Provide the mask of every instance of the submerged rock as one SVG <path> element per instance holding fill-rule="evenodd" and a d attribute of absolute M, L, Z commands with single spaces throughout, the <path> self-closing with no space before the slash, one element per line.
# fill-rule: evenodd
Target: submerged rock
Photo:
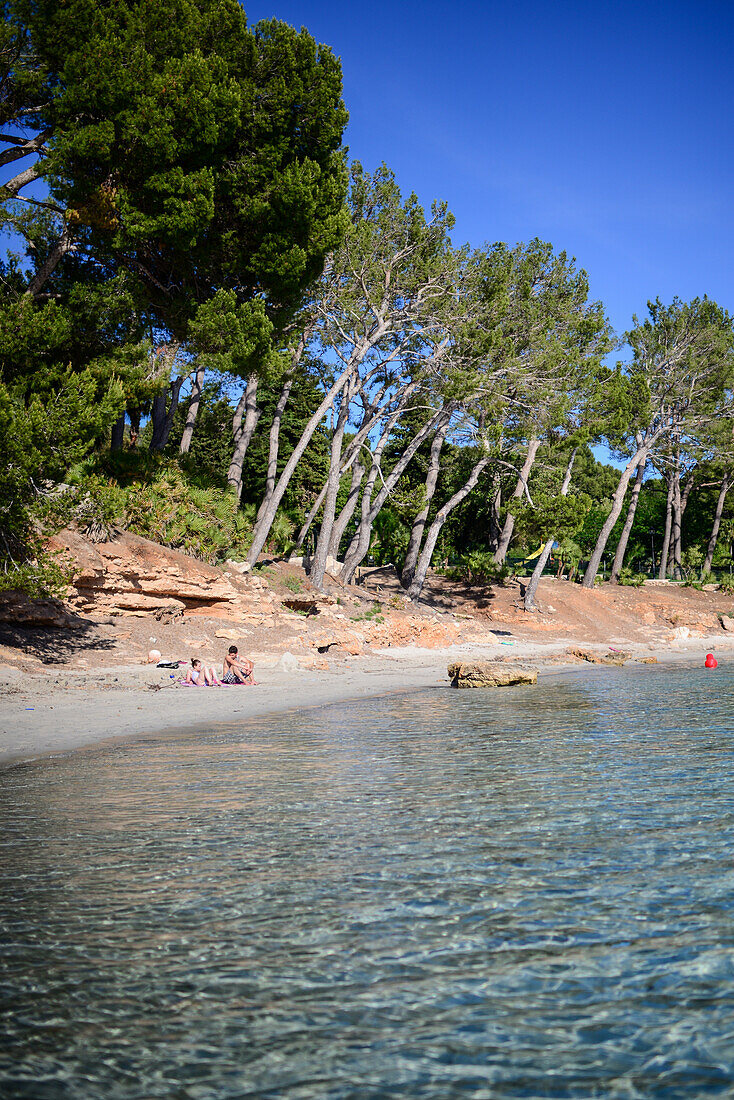
<path fill-rule="evenodd" d="M 458 688 L 475 688 L 533 684 L 537 682 L 538 673 L 536 669 L 515 668 L 484 661 L 473 661 L 471 662 L 454 662 L 448 666 L 448 673 L 452 686 Z"/>

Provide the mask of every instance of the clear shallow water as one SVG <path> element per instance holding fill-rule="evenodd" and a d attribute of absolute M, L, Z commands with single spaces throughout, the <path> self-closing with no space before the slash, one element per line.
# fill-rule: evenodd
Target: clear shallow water
<path fill-rule="evenodd" d="M 1 1000 L 0 1095 L 6 1098 L 178 1098 L 192 1100 L 417 1097 L 690 1097 L 734 1095 L 734 670 L 636 668 L 592 671 L 529 689 L 456 693 L 443 689 L 296 714 L 159 741 L 139 742 L 20 767 L 0 775 L 0 996 Z"/>

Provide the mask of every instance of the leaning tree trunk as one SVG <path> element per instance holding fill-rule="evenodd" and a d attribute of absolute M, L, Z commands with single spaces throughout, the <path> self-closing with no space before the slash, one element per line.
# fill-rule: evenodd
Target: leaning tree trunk
<path fill-rule="evenodd" d="M 256 523 L 267 508 L 272 496 L 276 485 L 280 432 L 283 414 L 289 398 L 293 383 L 293 376 L 290 372 L 286 377 L 275 408 L 269 434 L 269 452 L 266 476 L 265 493 L 257 514 Z"/>
<path fill-rule="evenodd" d="M 356 460 L 352 467 L 352 478 L 349 493 L 345 504 L 333 525 L 328 548 L 328 556 L 336 559 L 343 535 L 355 511 L 365 471 L 365 467 Z"/>
<path fill-rule="evenodd" d="M 238 502 L 241 498 L 242 490 L 242 475 L 244 459 L 262 412 L 257 403 L 258 376 L 253 374 L 248 377 L 245 389 L 236 408 L 232 423 L 232 432 L 234 447 L 227 475 L 228 488 L 234 493 Z"/>
<path fill-rule="evenodd" d="M 718 496 L 717 501 L 711 535 L 708 545 L 706 556 L 702 570 L 702 575 L 710 573 L 712 568 L 713 558 L 716 547 L 726 497 L 731 486 L 732 482 L 730 474 L 726 474 L 722 482 Z"/>
<path fill-rule="evenodd" d="M 329 547 L 335 516 L 337 499 L 341 478 L 342 450 L 344 434 L 349 417 L 349 412 L 354 393 L 354 387 L 349 385 L 343 394 L 335 428 L 332 437 L 330 463 L 320 531 L 309 574 L 309 581 L 318 589 L 322 589 Z"/>
<path fill-rule="evenodd" d="M 436 433 L 432 442 L 424 492 L 424 502 L 422 507 L 415 517 L 412 525 L 409 543 L 401 575 L 401 583 L 404 588 L 409 588 L 413 581 L 425 528 L 436 487 L 440 468 L 440 455 L 449 425 L 443 425 Z"/>
<path fill-rule="evenodd" d="M 411 599 L 418 599 L 421 594 L 439 534 L 449 515 L 468 495 L 476 485 L 482 472 L 490 461 L 490 456 L 486 455 L 472 469 L 469 477 L 462 487 L 439 509 L 433 522 L 430 527 L 418 560 L 412 582 L 408 590 L 408 594 Z"/>
<path fill-rule="evenodd" d="M 356 570 L 368 552 L 373 524 L 386 499 L 392 491 L 422 443 L 444 423 L 448 425 L 456 407 L 455 403 L 450 403 L 442 408 L 421 428 L 400 457 L 384 482 L 373 502 L 372 490 L 365 487 L 360 525 L 348 549 L 341 577 L 344 583 L 350 583 Z M 368 476 L 368 483 L 374 472 L 372 486 L 379 471 L 373 462 L 373 468 Z"/>
<path fill-rule="evenodd" d="M 646 467 L 646 460 L 638 464 L 637 472 L 633 486 L 627 514 L 614 557 L 610 579 L 610 583 L 617 583 L 622 568 L 625 555 L 636 512 Z"/>
<path fill-rule="evenodd" d="M 189 454 L 199 410 L 205 375 L 205 368 L 201 365 L 197 370 L 194 379 L 187 417 L 180 444 L 179 454 Z"/>
<path fill-rule="evenodd" d="M 650 443 L 638 447 L 637 451 L 630 459 L 621 474 L 619 482 L 612 499 L 612 508 L 609 515 L 603 525 L 585 572 L 582 585 L 587 588 L 593 588 L 602 557 L 611 532 L 621 513 L 629 481 L 634 470 L 638 464 L 646 458 Z"/>
<path fill-rule="evenodd" d="M 111 451 L 115 452 L 122 449 L 124 441 L 124 431 L 126 414 L 124 409 L 119 418 L 115 422 L 112 427 L 111 438 Z"/>
<path fill-rule="evenodd" d="M 670 471 L 667 479 L 668 485 L 666 504 L 666 514 L 663 540 L 658 577 L 659 580 L 666 580 L 672 525 L 672 510 L 674 486 L 672 471 Z"/>
<path fill-rule="evenodd" d="M 545 544 L 536 564 L 525 592 L 524 601 L 524 610 L 530 612 L 536 609 L 535 596 L 538 586 L 546 564 L 550 556 L 555 539 L 551 538 Z M 574 463 L 578 448 L 574 448 L 570 455 L 560 493 L 564 497 L 568 495 Z"/>
<path fill-rule="evenodd" d="M 511 496 L 511 500 L 519 499 L 524 491 L 540 445 L 540 440 L 534 438 L 529 441 L 527 454 L 515 487 Z M 504 564 L 505 559 L 513 533 L 515 520 L 513 514 L 508 511 L 505 521 L 493 559 L 494 563 L 500 565 Z"/>
<path fill-rule="evenodd" d="M 345 450 L 340 474 L 347 472 L 368 436 L 383 414 L 379 403 L 387 387 L 383 387 L 365 410 L 360 428 Z M 297 553 L 302 549 L 307 535 L 324 501 L 328 486 L 327 479 L 310 510 L 296 541 L 293 553 Z M 397 415 L 393 414 L 389 422 L 392 427 L 396 421 L 397 417 L 417 387 L 417 383 L 412 383 L 405 388 L 398 405 Z M 342 526 L 339 536 L 339 541 L 354 509 L 353 505 L 350 514 Z M 361 472 L 360 481 L 364 474 L 364 467 L 360 466 Z M 341 513 L 337 523 L 341 524 Z M 328 553 L 333 554 L 331 548 Z"/>
<path fill-rule="evenodd" d="M 279 506 L 295 469 L 319 424 L 348 380 L 355 370 L 357 365 L 351 359 L 327 393 L 321 403 L 308 422 L 298 443 L 291 454 L 276 484 L 269 502 L 256 522 L 253 534 L 253 541 L 246 560 L 252 565 L 256 562 L 264 546 Z"/>

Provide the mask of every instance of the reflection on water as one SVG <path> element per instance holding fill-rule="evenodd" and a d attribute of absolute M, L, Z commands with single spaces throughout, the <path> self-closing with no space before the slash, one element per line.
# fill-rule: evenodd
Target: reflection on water
<path fill-rule="evenodd" d="M 188 1098 L 569 1097 L 734 1096 L 734 674 L 684 669 L 603 669 L 529 689 L 460 693 L 439 689 L 97 751 L 16 768 L 0 776 L 1 984 L 0 1096 L 11 1098 Z"/>

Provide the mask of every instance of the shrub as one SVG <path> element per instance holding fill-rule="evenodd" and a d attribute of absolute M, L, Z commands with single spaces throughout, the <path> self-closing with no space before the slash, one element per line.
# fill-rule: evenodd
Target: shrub
<path fill-rule="evenodd" d="M 618 584 L 624 586 L 641 587 L 644 583 L 647 575 L 633 571 L 630 567 L 624 567 L 620 572 L 618 579 Z"/>
<path fill-rule="evenodd" d="M 476 550 L 462 556 L 456 564 L 443 570 L 444 575 L 454 580 L 465 580 L 472 584 L 504 585 L 514 575 L 509 566 L 496 564 L 490 551 Z"/>
<path fill-rule="evenodd" d="M 719 581 L 718 590 L 725 593 L 730 594 L 734 593 L 734 576 L 728 573 L 722 575 Z"/>
<path fill-rule="evenodd" d="M 194 486 L 176 464 L 166 467 L 150 484 L 135 484 L 127 490 L 125 510 L 125 525 L 135 533 L 213 564 L 228 557 L 244 557 L 251 542 L 251 529 L 234 496 L 221 490 Z"/>

